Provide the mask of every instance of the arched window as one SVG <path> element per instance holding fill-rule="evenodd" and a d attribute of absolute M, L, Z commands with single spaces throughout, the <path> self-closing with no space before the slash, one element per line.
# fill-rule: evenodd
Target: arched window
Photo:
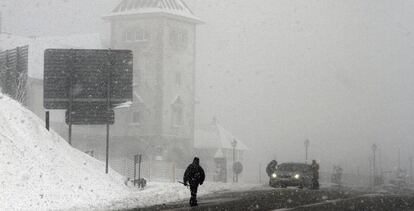
<path fill-rule="evenodd" d="M 172 107 L 172 126 L 176 127 L 178 126 L 182 126 L 184 122 L 184 106 L 182 101 L 180 97 L 177 97 L 175 101 L 173 102 Z"/>

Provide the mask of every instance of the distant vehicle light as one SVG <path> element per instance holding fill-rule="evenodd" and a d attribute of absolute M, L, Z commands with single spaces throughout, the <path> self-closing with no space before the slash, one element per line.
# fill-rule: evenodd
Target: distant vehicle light
<path fill-rule="evenodd" d="M 295 179 L 299 179 L 300 177 L 300 175 L 299 174 L 295 174 L 294 177 Z"/>
<path fill-rule="evenodd" d="M 272 175 L 272 178 L 276 178 L 277 176 L 276 172 L 275 174 L 274 172 Z"/>

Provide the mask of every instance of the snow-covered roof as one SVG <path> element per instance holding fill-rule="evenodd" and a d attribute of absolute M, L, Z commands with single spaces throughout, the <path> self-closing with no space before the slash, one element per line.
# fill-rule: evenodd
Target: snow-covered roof
<path fill-rule="evenodd" d="M 108 15 L 104 17 L 108 19 L 134 16 L 151 15 L 155 14 L 168 16 L 174 18 L 178 18 L 195 23 L 203 23 L 198 17 L 197 18 L 191 10 L 183 0 L 122 0 L 120 4 Z"/>
<path fill-rule="evenodd" d="M 232 142 L 235 141 L 237 142 L 235 149 L 238 150 L 248 150 L 248 148 L 241 140 L 237 138 L 230 132 L 220 125 L 217 121 L 214 121 L 205 127 L 198 129 L 196 129 L 195 134 L 194 148 L 205 149 L 217 149 L 215 148 L 224 149 L 233 149 Z"/>
<path fill-rule="evenodd" d="M 103 47 L 101 40 L 100 35 L 96 33 L 92 34 L 85 34 L 62 36 L 33 37 L 27 37 L 5 34 L 0 34 L 0 50 L 6 50 L 11 49 L 22 46 L 29 46 L 28 71 L 29 77 L 39 79 L 43 79 L 44 54 L 44 50 L 51 48 L 65 48 L 88 49 L 102 49 Z"/>

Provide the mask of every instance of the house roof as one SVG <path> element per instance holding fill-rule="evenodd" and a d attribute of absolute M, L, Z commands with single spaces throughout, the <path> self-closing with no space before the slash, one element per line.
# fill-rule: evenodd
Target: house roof
<path fill-rule="evenodd" d="M 122 0 L 114 10 L 108 15 L 103 18 L 109 19 L 118 18 L 141 15 L 153 15 L 155 14 L 168 16 L 174 18 L 178 18 L 186 20 L 190 22 L 197 23 L 203 23 L 198 17 L 197 18 L 191 10 L 183 0 Z"/>
<path fill-rule="evenodd" d="M 232 133 L 227 130 L 222 126 L 215 120 L 205 127 L 197 129 L 196 128 L 195 135 L 194 148 L 205 149 L 233 149 L 232 142 L 235 141 L 237 142 L 235 149 L 238 150 L 248 150 L 249 148 L 239 139 L 235 137 Z"/>

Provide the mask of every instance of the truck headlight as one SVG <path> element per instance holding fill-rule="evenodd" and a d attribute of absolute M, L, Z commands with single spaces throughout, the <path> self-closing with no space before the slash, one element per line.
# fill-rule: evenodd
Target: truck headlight
<path fill-rule="evenodd" d="M 275 174 L 274 172 L 272 175 L 272 178 L 276 178 L 277 176 L 276 172 Z"/>
<path fill-rule="evenodd" d="M 299 179 L 300 177 L 300 175 L 299 174 L 295 174 L 294 177 L 295 179 Z"/>

